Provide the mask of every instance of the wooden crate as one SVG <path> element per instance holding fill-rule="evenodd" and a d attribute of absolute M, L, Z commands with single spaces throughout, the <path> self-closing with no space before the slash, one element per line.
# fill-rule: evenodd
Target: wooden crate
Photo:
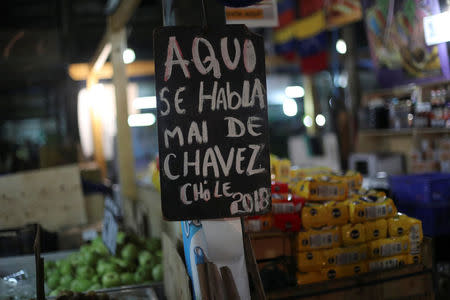
<path fill-rule="evenodd" d="M 0 229 L 24 226 L 29 223 L 40 223 L 46 230 L 56 231 L 66 227 L 81 225 L 86 224 L 87 218 L 82 194 L 79 169 L 77 165 L 68 165 L 59 167 L 36 170 L 7 175 L 0 177 Z"/>

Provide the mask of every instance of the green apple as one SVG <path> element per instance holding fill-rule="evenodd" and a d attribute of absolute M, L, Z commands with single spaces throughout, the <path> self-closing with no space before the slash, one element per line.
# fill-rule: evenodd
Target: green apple
<path fill-rule="evenodd" d="M 71 290 L 75 292 L 81 292 L 85 291 L 91 286 L 91 282 L 89 280 L 85 279 L 76 279 L 71 283 L 70 288 Z"/>
<path fill-rule="evenodd" d="M 91 279 L 92 283 L 96 284 L 94 283 L 100 283 L 100 276 L 96 275 L 94 275 Z"/>
<path fill-rule="evenodd" d="M 161 240 L 157 238 L 152 238 L 148 240 L 147 239 L 145 246 L 146 244 L 146 248 L 153 253 L 154 252 L 161 249 Z"/>
<path fill-rule="evenodd" d="M 102 288 L 101 284 L 97 283 L 96 283 L 92 285 L 88 288 L 88 291 L 94 291 L 102 289 Z"/>
<path fill-rule="evenodd" d="M 59 286 L 64 289 L 69 289 L 72 281 L 74 281 L 73 280 L 72 276 L 68 275 L 63 275 L 59 280 Z"/>
<path fill-rule="evenodd" d="M 102 241 L 101 237 L 97 237 L 92 243 L 91 246 L 91 250 L 97 254 L 102 257 L 105 257 L 110 255 L 109 251 Z"/>
<path fill-rule="evenodd" d="M 68 275 L 72 274 L 73 270 L 71 263 L 68 261 L 64 261 L 59 268 L 60 273 L 63 275 Z"/>
<path fill-rule="evenodd" d="M 44 264 L 44 269 L 55 269 L 56 267 L 56 263 L 53 261 L 45 261 Z"/>
<path fill-rule="evenodd" d="M 129 267 L 130 263 L 131 262 L 126 261 L 126 260 L 115 257 L 113 257 L 112 259 L 111 257 L 111 262 L 118 266 L 120 269 L 125 270 Z"/>
<path fill-rule="evenodd" d="M 88 252 L 83 253 L 83 260 L 86 265 L 93 266 L 95 265 L 98 258 L 98 254 L 96 252 L 90 251 L 86 251 Z"/>
<path fill-rule="evenodd" d="M 147 266 L 139 266 L 137 270 L 134 275 L 135 282 L 137 283 L 141 283 L 152 279 L 152 271 L 151 267 Z"/>
<path fill-rule="evenodd" d="M 123 248 L 121 252 L 121 257 L 126 260 L 129 261 L 133 261 L 137 258 L 138 254 L 138 251 L 135 245 L 133 244 L 126 244 Z"/>
<path fill-rule="evenodd" d="M 152 270 L 152 276 L 155 281 L 161 281 L 163 278 L 163 269 L 161 264 L 157 264 Z"/>
<path fill-rule="evenodd" d="M 52 290 L 49 295 L 50 297 L 54 297 L 58 296 L 61 290 L 59 289 L 54 289 L 56 290 Z"/>
<path fill-rule="evenodd" d="M 52 290 L 56 289 L 59 285 L 59 281 L 60 279 L 58 274 L 53 274 L 55 275 L 50 276 L 46 281 L 48 287 Z"/>
<path fill-rule="evenodd" d="M 95 275 L 95 272 L 93 268 L 89 266 L 83 265 L 79 265 L 76 270 L 76 274 L 77 278 L 90 279 Z"/>
<path fill-rule="evenodd" d="M 154 258 L 152 254 L 148 251 L 145 250 L 140 252 L 138 258 L 139 264 L 140 266 L 147 265 L 152 265 L 153 263 Z"/>
<path fill-rule="evenodd" d="M 129 272 L 120 274 L 120 278 L 122 286 L 123 285 L 130 285 L 134 283 L 134 275 L 131 273 L 127 273 Z"/>
<path fill-rule="evenodd" d="M 76 267 L 80 265 L 80 264 L 84 264 L 84 261 L 82 253 L 75 253 L 69 256 L 69 260 L 72 265 L 72 266 Z"/>
<path fill-rule="evenodd" d="M 107 288 L 108 288 L 120 285 L 120 278 L 118 274 L 114 272 L 109 272 L 105 274 L 104 274 L 102 278 L 102 285 Z"/>
<path fill-rule="evenodd" d="M 57 269 L 56 267 L 52 269 L 46 269 L 44 270 L 45 276 L 46 279 L 52 276 L 55 276 L 60 277 L 61 275 L 59 269 Z"/>
<path fill-rule="evenodd" d="M 83 245 L 80 247 L 80 253 L 83 253 L 90 252 L 90 249 L 89 245 L 85 245 L 87 244 Z"/>
<path fill-rule="evenodd" d="M 126 234 L 124 232 L 120 231 L 117 233 L 116 242 L 117 246 L 124 245 L 126 241 Z"/>
<path fill-rule="evenodd" d="M 111 262 L 103 262 L 98 264 L 96 270 L 99 275 L 103 275 L 109 272 L 117 272 L 119 271 L 117 265 Z"/>

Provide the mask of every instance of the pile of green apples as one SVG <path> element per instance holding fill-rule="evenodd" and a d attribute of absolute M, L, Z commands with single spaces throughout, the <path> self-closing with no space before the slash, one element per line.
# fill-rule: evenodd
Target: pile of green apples
<path fill-rule="evenodd" d="M 155 238 L 145 240 L 135 235 L 119 232 L 117 236 L 117 240 L 116 256 L 111 255 L 99 236 L 89 244 L 81 246 L 80 251 L 72 254 L 62 260 L 45 262 L 45 281 L 49 291 L 49 296 L 55 296 L 62 291 L 69 290 L 75 292 L 93 291 L 112 287 L 161 281 L 163 277 L 161 241 Z"/>

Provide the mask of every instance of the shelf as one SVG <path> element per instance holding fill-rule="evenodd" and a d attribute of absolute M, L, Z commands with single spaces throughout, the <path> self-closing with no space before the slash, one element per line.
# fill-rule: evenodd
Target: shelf
<path fill-rule="evenodd" d="M 392 136 L 413 135 L 436 134 L 450 134 L 450 129 L 446 128 L 424 128 L 422 129 L 379 129 L 365 130 L 361 130 L 359 131 L 359 135 L 364 136 Z"/>
<path fill-rule="evenodd" d="M 272 231 L 263 231 L 261 232 L 249 232 L 247 233 L 250 238 L 250 239 L 254 240 L 259 239 L 280 238 L 289 238 L 296 237 L 296 232 L 292 232 Z"/>

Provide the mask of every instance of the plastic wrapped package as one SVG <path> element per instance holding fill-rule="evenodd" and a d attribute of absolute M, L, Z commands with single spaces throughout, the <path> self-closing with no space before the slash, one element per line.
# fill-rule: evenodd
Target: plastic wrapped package
<path fill-rule="evenodd" d="M 323 204 L 319 203 L 306 203 L 301 212 L 303 227 L 307 229 L 315 228 L 319 228 L 327 225 L 330 216 L 328 207 Z"/>
<path fill-rule="evenodd" d="M 272 210 L 273 214 L 287 214 L 291 213 L 300 214 L 300 212 L 305 202 L 304 199 L 301 198 L 297 196 L 290 194 L 272 194 Z"/>
<path fill-rule="evenodd" d="M 321 271 L 324 277 L 325 277 L 330 280 L 362 274 L 368 272 L 368 267 L 366 261 L 361 262 L 349 265 L 334 266 L 334 267 L 325 268 Z"/>
<path fill-rule="evenodd" d="M 410 254 L 420 254 L 421 246 L 423 239 L 422 222 L 419 220 L 400 213 L 393 218 L 387 219 L 388 225 L 388 232 L 390 237 L 396 237 L 405 235 L 409 237 L 410 245 Z"/>
<path fill-rule="evenodd" d="M 366 244 L 361 244 L 361 245 L 349 247 L 332 248 L 332 249 L 325 250 L 324 254 L 326 262 L 326 266 L 343 265 L 353 264 L 358 263 L 367 259 L 367 255 L 368 249 Z"/>
<path fill-rule="evenodd" d="M 346 202 L 339 202 L 331 201 L 324 203 L 306 203 L 302 211 L 302 217 L 303 227 L 307 229 L 315 228 L 319 228 L 324 226 L 328 226 L 341 225 L 348 223 L 349 217 L 349 211 L 348 206 Z"/>
<path fill-rule="evenodd" d="M 378 239 L 382 239 L 387 238 L 388 227 L 387 222 L 385 219 L 377 219 L 379 220 L 371 221 L 364 223 L 366 240 L 367 242 Z"/>
<path fill-rule="evenodd" d="M 357 172 L 353 171 L 348 171 L 342 176 L 334 176 L 332 177 L 336 180 L 340 180 L 346 183 L 348 187 L 348 190 L 349 194 L 359 190 L 361 188 L 363 179 L 361 174 Z"/>
<path fill-rule="evenodd" d="M 315 250 L 317 251 L 298 252 L 297 255 L 297 266 L 299 271 L 302 272 L 309 272 L 320 271 L 326 264 L 326 256 L 327 258 L 326 251 L 328 250 Z"/>
<path fill-rule="evenodd" d="M 342 226 L 341 228 L 342 242 L 343 246 L 348 246 L 360 244 L 365 242 L 366 240 L 366 233 L 365 226 L 362 222 L 358 224 L 347 224 Z"/>
<path fill-rule="evenodd" d="M 399 237 L 389 238 L 372 241 L 368 243 L 369 253 L 369 258 L 374 258 L 394 256 L 402 254 L 407 254 L 409 251 L 409 238 L 406 236 Z"/>
<path fill-rule="evenodd" d="M 349 210 L 348 203 L 346 202 L 340 202 L 332 201 L 325 203 L 325 205 L 327 207 L 327 211 L 329 215 L 328 219 L 326 223 L 328 226 L 339 225 L 347 224 L 349 221 Z"/>
<path fill-rule="evenodd" d="M 250 216 L 245 219 L 245 227 L 246 231 L 252 232 L 256 232 L 265 231 L 272 229 L 273 223 L 273 218 L 272 214 L 266 214 L 268 215 L 254 216 Z"/>
<path fill-rule="evenodd" d="M 283 182 L 289 182 L 290 178 L 290 175 L 291 161 L 287 159 L 283 159 L 279 160 L 275 167 L 276 169 L 277 167 L 276 175 L 277 173 L 277 180 Z"/>
<path fill-rule="evenodd" d="M 397 214 L 397 210 L 391 198 L 379 198 L 377 201 L 373 202 L 368 201 L 367 198 L 360 197 L 360 200 L 350 200 L 349 203 L 350 219 L 351 223 L 362 223 L 367 221 L 374 220 L 382 218 L 387 218 L 395 216 Z"/>
<path fill-rule="evenodd" d="M 342 201 L 346 199 L 348 191 L 348 187 L 346 183 L 341 181 L 335 180 L 330 177 L 326 176 L 315 176 L 313 177 L 309 177 L 297 182 L 292 189 L 293 193 L 309 201 Z"/>
<path fill-rule="evenodd" d="M 281 231 L 298 232 L 301 228 L 301 221 L 300 214 L 298 213 L 287 213 L 285 214 L 274 214 L 273 217 L 273 226 L 281 230 Z"/>
<path fill-rule="evenodd" d="M 409 264 L 418 264 L 422 262 L 422 255 L 420 254 L 407 254 L 406 257 L 406 263 Z"/>
<path fill-rule="evenodd" d="M 369 260 L 367 264 L 368 266 L 368 270 L 371 271 L 378 271 L 390 269 L 397 268 L 406 264 L 407 262 L 407 256 L 405 255 L 399 255 L 391 257 L 374 259 Z"/>
<path fill-rule="evenodd" d="M 339 227 L 328 227 L 320 230 L 316 230 L 312 229 L 298 232 L 297 241 L 297 248 L 300 252 L 331 248 L 339 247 L 341 244 L 341 233 Z"/>

